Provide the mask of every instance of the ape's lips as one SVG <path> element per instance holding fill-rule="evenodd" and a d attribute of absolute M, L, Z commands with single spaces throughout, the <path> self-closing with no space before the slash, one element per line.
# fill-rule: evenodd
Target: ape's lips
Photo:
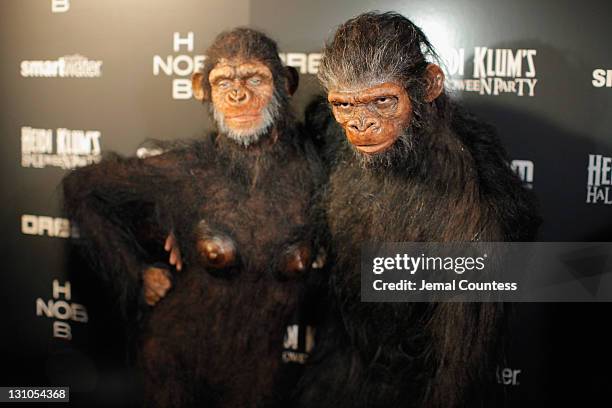
<path fill-rule="evenodd" d="M 236 122 L 251 122 L 259 119 L 262 116 L 259 114 L 240 114 L 242 115 L 238 115 L 228 116 L 227 115 L 226 120 L 230 120 Z"/>
<path fill-rule="evenodd" d="M 355 148 L 360 151 L 364 153 L 371 154 L 375 154 L 380 152 L 386 150 L 386 148 L 392 144 L 387 141 L 383 141 L 385 142 L 374 144 L 354 144 Z"/>

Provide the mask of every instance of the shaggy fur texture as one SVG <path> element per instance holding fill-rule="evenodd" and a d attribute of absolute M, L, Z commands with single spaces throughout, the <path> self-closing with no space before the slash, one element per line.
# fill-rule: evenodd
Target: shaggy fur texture
<path fill-rule="evenodd" d="M 284 396 L 277 385 L 283 378 L 281 355 L 286 322 L 302 300 L 306 278 L 284 274 L 281 254 L 293 244 L 304 243 L 316 249 L 312 201 L 321 179 L 321 165 L 312 144 L 297 126 L 287 107 L 288 95 L 279 87 L 282 110 L 274 126 L 256 143 L 247 148 L 218 133 L 201 140 L 173 146 L 167 153 L 143 160 L 110 155 L 99 164 L 76 170 L 65 178 L 63 185 L 67 214 L 80 225 L 96 269 L 115 289 L 130 325 L 137 319 L 141 286 L 140 274 L 153 255 L 146 248 L 161 248 L 167 231 L 174 231 L 183 254 L 184 270 L 174 274 L 173 288 L 159 304 L 142 312 L 137 334 L 137 361 L 142 371 L 144 386 L 144 407 L 256 407 L 273 405 Z M 262 58 L 276 74 L 280 65 L 275 44 L 261 34 L 245 28 L 221 35 L 211 49 L 213 58 L 228 57 L 235 52 L 249 52 L 258 47 L 255 57 Z M 239 264 L 229 270 L 213 271 L 203 265 L 195 243 L 205 234 L 230 236 L 236 244 Z M 233 47 L 244 43 L 237 51 Z"/>
<path fill-rule="evenodd" d="M 318 354 L 311 362 L 296 394 L 296 405 L 306 407 L 442 407 L 479 406 L 494 379 L 495 364 L 500 362 L 500 338 L 506 317 L 505 305 L 490 303 L 450 303 L 428 304 L 391 303 L 361 303 L 360 298 L 360 247 L 363 242 L 423 241 L 430 242 L 471 241 L 527 241 L 533 239 L 539 222 L 532 194 L 523 188 L 519 179 L 510 169 L 507 155 L 492 128 L 479 122 L 442 94 L 431 104 L 423 100 L 426 83 L 421 76 L 427 64 L 424 52 L 432 50 L 423 33 L 407 19 L 395 13 L 367 13 L 343 24 L 324 50 L 320 75 L 325 86 L 339 89 L 371 85 L 373 81 L 396 81 L 405 85 L 415 109 L 413 121 L 404 133 L 410 140 L 410 150 L 394 145 L 385 160 L 365 161 L 358 157 L 333 119 L 325 103 L 317 102 L 307 110 L 307 118 L 326 143 L 321 143 L 330 173 L 330 179 L 323 202 L 328 222 L 333 251 L 330 291 L 332 312 L 320 329 Z"/>

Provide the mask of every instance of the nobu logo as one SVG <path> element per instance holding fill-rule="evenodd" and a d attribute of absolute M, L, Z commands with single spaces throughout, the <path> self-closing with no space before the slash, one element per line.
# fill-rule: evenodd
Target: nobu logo
<path fill-rule="evenodd" d="M 165 59 L 158 55 L 153 56 L 153 75 L 158 76 L 162 73 L 168 76 L 178 76 L 184 78 L 174 78 L 172 82 L 172 98 L 178 100 L 186 100 L 192 98 L 192 85 L 190 76 L 195 72 L 202 70 L 205 59 L 205 55 L 197 55 L 182 54 L 178 55 L 167 55 Z M 173 32 L 173 52 L 180 52 L 182 47 L 186 48 L 187 52 L 191 53 L 194 51 L 195 37 L 194 32 L 188 32 L 186 36 L 182 38 L 180 32 Z"/>
<path fill-rule="evenodd" d="M 88 323 L 88 314 L 86 309 L 83 305 L 76 303 L 70 303 L 71 299 L 71 286 L 70 282 L 66 282 L 62 286 L 57 279 L 53 279 L 52 298 L 46 302 L 41 298 L 36 299 L 36 315 L 54 319 L 53 326 L 53 337 L 68 340 L 72 340 L 72 332 L 69 320 L 82 323 Z"/>

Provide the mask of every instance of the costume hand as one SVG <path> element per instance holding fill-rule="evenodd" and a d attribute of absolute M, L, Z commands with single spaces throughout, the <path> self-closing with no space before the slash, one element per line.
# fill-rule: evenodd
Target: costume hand
<path fill-rule="evenodd" d="M 171 231 L 165 241 L 164 247 L 165 251 L 170 252 L 169 261 L 170 265 L 175 265 L 177 271 L 182 271 L 182 261 L 180 249 L 178 243 L 174 234 Z"/>
<path fill-rule="evenodd" d="M 169 271 L 165 269 L 156 267 L 149 267 L 144 270 L 142 279 L 143 283 L 144 296 L 146 303 L 150 306 L 155 306 L 166 294 L 172 286 L 171 276 Z"/>

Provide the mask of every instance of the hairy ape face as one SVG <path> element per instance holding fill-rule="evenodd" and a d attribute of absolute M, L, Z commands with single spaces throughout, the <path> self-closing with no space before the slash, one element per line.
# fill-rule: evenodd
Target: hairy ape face
<path fill-rule="evenodd" d="M 219 130 L 239 143 L 247 146 L 258 141 L 260 136 L 270 129 L 276 120 L 279 113 L 278 101 L 274 94 L 274 83 L 270 69 L 263 63 L 257 60 L 243 60 L 236 58 L 220 60 L 208 76 L 211 89 L 211 108 Z"/>
<path fill-rule="evenodd" d="M 426 85 L 423 101 L 413 101 L 404 83 L 398 78 L 390 78 L 381 82 L 370 81 L 359 84 L 351 83 L 334 82 L 328 92 L 328 98 L 334 117 L 343 129 L 347 139 L 363 166 L 388 166 L 402 161 L 409 157 L 417 161 L 416 153 L 418 140 L 419 118 L 415 119 L 414 106 L 433 102 L 444 90 L 444 74 L 436 64 L 427 64 L 422 80 Z"/>
<path fill-rule="evenodd" d="M 373 155 L 384 152 L 390 149 L 400 137 L 406 138 L 405 142 L 410 143 L 410 126 L 413 116 L 413 108 L 411 99 L 404 85 L 400 80 L 396 79 L 367 86 L 367 82 L 360 86 L 336 84 L 328 91 L 328 100 L 331 106 L 334 117 L 344 130 L 348 140 L 359 153 Z M 443 90 L 444 76 L 439 66 L 430 63 L 425 70 L 425 79 L 428 83 L 425 101 L 430 102 L 437 98 Z"/>
<path fill-rule="evenodd" d="M 334 116 L 343 128 L 350 143 L 360 152 L 366 154 L 375 154 L 389 149 L 395 142 L 410 122 L 412 114 L 412 110 L 409 96 L 403 87 L 392 81 L 361 89 L 341 88 L 331 90 L 328 95 L 328 100 L 332 107 Z"/>
<path fill-rule="evenodd" d="M 276 45 L 267 37 L 248 36 L 238 37 L 238 30 L 221 35 L 206 52 L 208 59 L 203 71 L 193 75 L 192 82 L 194 97 L 200 101 L 210 103 L 210 109 L 218 129 L 223 134 L 237 143 L 245 147 L 255 144 L 267 137 L 277 137 L 269 133 L 277 122 L 288 113 L 287 101 L 297 88 L 299 78 L 295 69 L 283 66 L 278 56 Z"/>

